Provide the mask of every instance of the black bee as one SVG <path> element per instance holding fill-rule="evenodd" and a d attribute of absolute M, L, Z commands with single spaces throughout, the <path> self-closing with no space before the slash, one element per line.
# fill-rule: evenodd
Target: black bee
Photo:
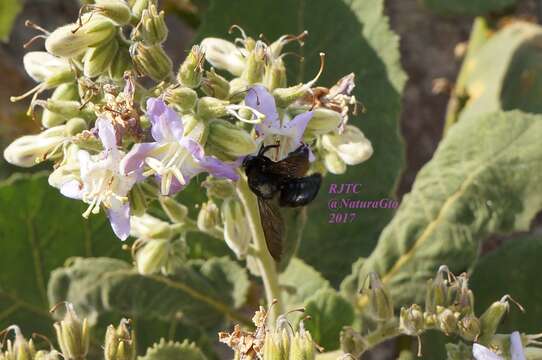
<path fill-rule="evenodd" d="M 285 232 L 284 224 L 279 207 L 298 207 L 307 205 L 316 197 L 323 177 L 317 173 L 309 176 L 305 176 L 309 168 L 309 148 L 303 144 L 289 154 L 285 159 L 276 162 L 265 156 L 266 152 L 280 145 L 263 146 L 256 156 L 247 156 L 243 162 L 244 167 L 250 189 L 257 195 L 261 221 L 268 249 L 275 261 L 279 262 L 282 254 L 283 246 L 283 240 Z"/>

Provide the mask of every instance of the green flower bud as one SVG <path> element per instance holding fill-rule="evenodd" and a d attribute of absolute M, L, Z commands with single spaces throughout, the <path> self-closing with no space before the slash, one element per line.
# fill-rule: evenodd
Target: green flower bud
<path fill-rule="evenodd" d="M 172 62 L 171 60 L 160 45 L 153 45 L 147 46 L 140 43 L 135 44 L 135 54 L 133 58 L 134 63 L 139 71 L 156 81 L 162 81 L 171 75 L 172 67 Z"/>
<path fill-rule="evenodd" d="M 104 16 L 114 21 L 116 24 L 121 26 L 129 23 L 132 15 L 129 7 L 127 3 L 123 0 L 95 0 L 95 4 L 94 9 Z"/>
<path fill-rule="evenodd" d="M 165 22 L 165 15 L 164 11 L 158 12 L 157 7 L 153 4 L 148 7 L 148 9 L 143 10 L 141 17 L 141 21 L 138 35 L 139 34 L 143 40 L 145 42 L 149 44 L 162 44 L 166 39 L 168 35 L 168 30 L 167 26 Z"/>
<path fill-rule="evenodd" d="M 231 102 L 234 103 L 242 102 L 246 94 L 246 92 L 249 86 L 247 81 L 241 78 L 235 78 L 230 81 L 229 86 L 230 84 L 230 92 L 228 97 Z"/>
<path fill-rule="evenodd" d="M 357 165 L 369 159 L 373 153 L 373 149 L 370 141 L 365 136 L 360 129 L 352 125 L 347 125 L 342 134 L 336 133 L 323 135 L 322 140 L 322 145 L 327 151 L 334 152 L 340 157 L 342 161 L 348 165 Z"/>
<path fill-rule="evenodd" d="M 274 89 L 272 93 L 278 106 L 281 107 L 286 107 L 290 105 L 297 100 L 301 99 L 308 94 L 310 89 L 306 85 L 301 83 L 300 84 L 285 88 L 278 88 Z"/>
<path fill-rule="evenodd" d="M 400 313 L 400 327 L 405 334 L 412 336 L 416 336 L 422 333 L 425 327 L 424 316 L 423 312 L 418 304 L 413 304 L 408 308 L 402 307 Z"/>
<path fill-rule="evenodd" d="M 105 337 L 104 354 L 105 360 L 135 360 L 137 352 L 135 338 L 135 334 L 133 330 L 130 330 L 130 321 L 126 319 L 122 319 L 118 327 L 116 328 L 112 325 L 108 326 Z"/>
<path fill-rule="evenodd" d="M 468 341 L 475 341 L 480 334 L 481 329 L 480 326 L 480 321 L 474 316 L 469 315 L 461 318 L 458 324 L 458 332 L 461 337 Z"/>
<path fill-rule="evenodd" d="M 457 329 L 458 321 L 460 314 L 449 309 L 438 306 L 437 309 L 437 319 L 439 328 L 447 335 L 455 333 Z"/>
<path fill-rule="evenodd" d="M 426 298 L 425 304 L 426 312 L 431 313 L 436 313 L 438 306 L 444 307 L 448 305 L 447 296 L 448 289 L 444 277 L 443 278 L 444 273 L 448 271 L 447 267 L 441 267 L 437 273 L 434 279 L 429 280 L 427 285 Z"/>
<path fill-rule="evenodd" d="M 135 237 L 146 240 L 153 239 L 170 239 L 172 235 L 171 225 L 168 223 L 150 215 L 146 213 L 141 216 L 131 216 L 131 225 L 130 234 Z"/>
<path fill-rule="evenodd" d="M 154 0 L 135 0 L 133 3 L 132 9 L 132 13 L 135 18 L 139 20 L 142 17 L 143 11 L 149 7 L 149 4 L 154 4 L 157 2 Z"/>
<path fill-rule="evenodd" d="M 135 259 L 138 272 L 143 275 L 151 275 L 160 272 L 167 264 L 170 254 L 171 248 L 171 244 L 170 240 L 164 239 L 154 239 L 150 240 L 144 241 L 142 246 L 137 250 Z"/>
<path fill-rule="evenodd" d="M 235 76 L 241 76 L 245 68 L 245 59 L 242 54 L 242 53 L 233 43 L 223 39 L 210 37 L 205 39 L 201 42 L 201 46 L 204 50 L 206 60 L 215 68 L 228 71 Z"/>
<path fill-rule="evenodd" d="M 367 296 L 369 301 L 369 315 L 377 321 L 386 321 L 394 317 L 394 310 L 393 305 L 389 293 L 382 283 L 377 273 L 372 272 L 367 277 L 366 282 L 368 279 L 368 286 L 362 290 L 363 294 Z"/>
<path fill-rule="evenodd" d="M 144 192 L 139 184 L 135 184 L 131 190 L 128 195 L 129 196 L 129 200 L 131 215 L 136 216 L 143 216 L 147 209 L 147 198 Z"/>
<path fill-rule="evenodd" d="M 206 232 L 213 230 L 216 226 L 220 224 L 220 218 L 219 209 L 213 201 L 209 200 L 208 202 L 201 204 L 201 208 L 198 214 L 197 221 L 197 226 L 201 231 Z"/>
<path fill-rule="evenodd" d="M 283 328 L 284 329 L 278 329 L 269 333 L 266 335 L 263 350 L 263 359 L 276 360 L 289 360 L 290 346 L 290 335 L 287 330 Z"/>
<path fill-rule="evenodd" d="M 164 100 L 169 104 L 178 107 L 182 112 L 186 112 L 190 111 L 194 108 L 198 98 L 196 91 L 192 89 L 187 87 L 179 86 L 167 89 L 165 95 Z"/>
<path fill-rule="evenodd" d="M 346 165 L 336 153 L 332 152 L 327 152 L 329 153 L 325 153 L 323 161 L 324 161 L 324 165 L 327 170 L 328 171 L 333 174 L 338 175 L 343 174 L 345 173 L 347 169 Z"/>
<path fill-rule="evenodd" d="M 40 106 L 57 116 L 53 116 L 50 115 L 44 118 L 42 116 L 42 122 L 45 127 L 51 127 L 59 125 L 74 117 L 79 117 L 87 119 L 94 117 L 94 112 L 87 108 L 81 109 L 81 105 L 79 101 L 61 100 L 56 100 L 52 98 L 46 100 L 37 100 L 34 102 L 34 106 Z"/>
<path fill-rule="evenodd" d="M 277 59 L 270 64 L 266 65 L 265 70 L 263 81 L 264 86 L 271 91 L 278 88 L 283 88 L 287 86 L 287 82 L 286 69 L 282 60 L 283 59 Z"/>
<path fill-rule="evenodd" d="M 88 129 L 88 125 L 86 121 L 84 119 L 80 118 L 71 118 L 66 124 L 66 128 L 65 133 L 69 136 L 74 136 Z"/>
<path fill-rule="evenodd" d="M 367 348 L 368 343 L 360 334 L 350 327 L 345 327 L 341 330 L 340 337 L 340 341 L 341 349 L 344 353 L 353 355 L 357 359 Z"/>
<path fill-rule="evenodd" d="M 202 89 L 204 93 L 210 96 L 220 99 L 227 100 L 229 96 L 230 89 L 230 85 L 228 81 L 223 77 L 219 75 L 213 70 L 206 72 L 206 76 L 203 80 L 202 85 Z"/>
<path fill-rule="evenodd" d="M 205 121 L 204 121 L 196 115 L 192 114 L 185 114 L 183 117 L 183 123 L 185 126 L 184 131 L 184 135 L 189 137 L 201 144 L 205 144 L 207 140 L 208 136 L 208 127 Z"/>
<path fill-rule="evenodd" d="M 484 312 L 480 318 L 480 336 L 478 342 L 483 345 L 487 345 L 491 339 L 495 334 L 500 323 L 502 319 L 505 314 L 509 309 L 509 296 L 505 295 L 502 299 L 491 304 L 488 309 Z"/>
<path fill-rule="evenodd" d="M 84 359 L 88 352 L 90 342 L 89 329 L 88 323 L 86 318 L 81 321 L 76 314 L 73 305 L 70 303 L 65 303 L 66 311 L 64 318 L 60 321 L 55 323 L 54 326 L 60 348 L 64 358 L 69 359 Z M 57 308 L 53 308 L 53 311 Z"/>
<path fill-rule="evenodd" d="M 248 84 L 253 84 L 257 83 L 262 82 L 265 70 L 266 56 L 266 44 L 260 41 L 257 41 L 254 48 L 248 55 L 246 59 L 246 65 L 241 77 L 246 80 Z"/>
<path fill-rule="evenodd" d="M 22 334 L 19 327 L 15 325 L 11 325 L 5 330 L 6 332 L 13 331 L 15 335 L 15 338 L 13 342 L 10 340 L 7 341 L 7 348 L 5 353 L 0 352 L 0 357 L 1 359 L 4 355 L 6 360 L 33 360 L 36 354 L 36 350 L 33 344 L 32 340 L 27 341 Z"/>
<path fill-rule="evenodd" d="M 79 95 L 76 83 L 66 83 L 57 87 L 54 91 L 50 98 L 52 100 L 79 100 Z M 43 111 L 41 119 L 42 125 L 46 128 L 50 128 L 62 124 L 67 121 L 65 116 L 50 111 L 45 108 Z"/>
<path fill-rule="evenodd" d="M 96 46 L 112 38 L 116 32 L 116 27 L 114 23 L 104 16 L 91 14 L 86 14 L 81 17 L 83 25 L 71 24 L 58 28 L 47 37 L 45 44 L 46 50 L 53 55 L 68 58 L 74 58 L 86 51 L 90 47 Z"/>
<path fill-rule="evenodd" d="M 59 354 L 58 351 L 54 350 L 49 351 L 41 350 L 39 351 L 38 351 L 34 357 L 34 360 L 61 360 L 60 352 Z"/>
<path fill-rule="evenodd" d="M 7 162 L 14 165 L 22 167 L 32 167 L 38 163 L 48 159 L 55 154 L 56 150 L 60 150 L 60 146 L 66 138 L 66 126 L 58 126 L 46 130 L 39 134 L 35 135 L 28 135 L 18 138 L 5 148 L 3 155 Z"/>
<path fill-rule="evenodd" d="M 167 215 L 170 220 L 175 223 L 183 223 L 188 215 L 188 211 L 187 207 L 182 204 L 178 202 L 173 198 L 168 196 L 160 196 L 159 201 L 164 211 Z"/>
<path fill-rule="evenodd" d="M 195 88 L 200 86 L 202 80 L 203 72 L 203 65 L 204 55 L 203 50 L 199 45 L 194 45 L 184 61 L 181 66 L 177 75 L 177 79 L 181 85 L 191 88 Z"/>
<path fill-rule="evenodd" d="M 257 147 L 256 144 L 249 133 L 245 130 L 225 120 L 218 119 L 209 122 L 209 133 L 206 146 L 212 148 L 213 153 L 218 153 L 235 158 L 247 155 L 255 152 Z"/>
<path fill-rule="evenodd" d="M 236 255 L 238 259 L 243 259 L 246 257 L 252 236 L 242 205 L 238 199 L 234 198 L 229 198 L 224 200 L 222 207 L 222 216 L 224 227 L 224 238 L 228 246 Z"/>
<path fill-rule="evenodd" d="M 213 97 L 203 97 L 198 100 L 197 104 L 197 108 L 196 112 L 198 116 L 205 120 L 214 119 L 226 116 L 228 113 L 226 106 L 229 104 L 227 101 L 217 99 Z"/>
<path fill-rule="evenodd" d="M 116 39 L 112 39 L 112 40 L 97 47 L 89 49 L 86 53 L 83 60 L 84 65 L 83 70 L 85 76 L 90 78 L 99 76 L 100 75 L 108 70 L 113 59 L 116 57 L 119 47 L 118 41 Z"/>
<path fill-rule="evenodd" d="M 308 331 L 300 330 L 299 332 L 295 333 L 291 339 L 290 352 L 290 357 L 287 359 L 314 360 L 316 357 L 316 347 L 314 342 L 309 332 Z"/>
<path fill-rule="evenodd" d="M 233 182 L 229 180 L 223 179 L 214 178 L 210 176 L 201 184 L 207 191 L 207 195 L 209 198 L 226 199 L 235 195 L 236 190 Z"/>
<path fill-rule="evenodd" d="M 315 137 L 329 133 L 338 129 L 339 125 L 342 121 L 342 116 L 335 111 L 329 109 L 323 108 L 317 108 L 313 110 L 313 115 L 311 119 L 308 123 L 304 135 L 305 139 L 314 139 Z"/>
<path fill-rule="evenodd" d="M 70 73 L 71 77 L 69 81 L 73 81 L 74 77 L 69 64 L 66 60 L 52 55 L 46 52 L 38 51 L 26 53 L 23 59 L 24 68 L 31 78 L 37 82 L 46 83 L 44 82 L 51 83 L 51 79 L 55 78 L 58 79 L 60 74 Z M 62 74 L 60 78 L 65 77 Z M 51 84 L 53 87 L 57 85 Z"/>
<path fill-rule="evenodd" d="M 123 79 L 125 72 L 129 70 L 132 66 L 132 59 L 131 59 L 128 47 L 121 45 L 118 50 L 117 54 L 113 59 L 109 67 L 108 71 L 108 75 L 114 80 L 118 81 Z"/>

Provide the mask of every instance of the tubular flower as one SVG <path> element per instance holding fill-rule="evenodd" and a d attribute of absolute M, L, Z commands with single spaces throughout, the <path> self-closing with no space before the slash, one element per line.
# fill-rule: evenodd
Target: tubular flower
<path fill-rule="evenodd" d="M 137 174 L 123 175 L 120 171 L 120 164 L 124 153 L 117 149 L 115 132 L 112 124 L 104 118 L 99 118 L 96 122 L 96 128 L 104 150 L 96 155 L 90 155 L 86 150 L 80 150 L 77 154 L 80 170 L 80 178 L 68 180 L 60 185 L 60 190 L 63 195 L 72 198 L 81 200 L 90 205 L 83 215 L 86 219 L 91 213 L 98 214 L 101 204 L 105 209 L 114 232 L 122 241 L 128 237 L 130 230 L 130 207 L 127 196 L 137 179 Z"/>
<path fill-rule="evenodd" d="M 258 135 L 258 139 L 266 145 L 274 143 L 278 141 L 280 144 L 280 148 L 275 160 L 281 160 L 302 144 L 303 135 L 307 126 L 313 115 L 313 111 L 308 111 L 300 114 L 291 119 L 286 114 L 281 118 L 277 109 L 274 97 L 268 92 L 266 88 L 260 85 L 256 85 L 249 89 L 245 100 L 245 104 L 250 107 L 265 115 L 265 119 L 261 123 L 254 126 Z M 311 161 L 315 158 L 310 152 L 310 159 Z"/>
<path fill-rule="evenodd" d="M 167 106 L 162 99 L 150 98 L 147 103 L 147 114 L 152 124 L 151 132 L 154 142 L 136 144 L 122 161 L 121 167 L 124 174 L 133 174 L 144 169 L 144 176 L 155 175 L 159 180 L 162 195 L 168 195 L 178 192 L 187 185 L 192 177 L 202 172 L 207 172 L 216 177 L 237 180 L 238 176 L 234 164 L 227 164 L 211 156 L 205 156 L 203 148 L 198 142 L 188 136 L 183 136 L 184 128 L 181 118 L 172 108 Z"/>

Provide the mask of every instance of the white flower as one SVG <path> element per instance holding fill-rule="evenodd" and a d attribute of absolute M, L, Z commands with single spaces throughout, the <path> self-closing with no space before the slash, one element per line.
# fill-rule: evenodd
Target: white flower
<path fill-rule="evenodd" d="M 524 353 L 520 335 L 517 331 L 510 334 L 510 360 L 526 360 Z M 504 358 L 498 355 L 486 347 L 482 345 L 474 343 L 473 346 L 473 355 L 476 360 L 504 360 Z"/>

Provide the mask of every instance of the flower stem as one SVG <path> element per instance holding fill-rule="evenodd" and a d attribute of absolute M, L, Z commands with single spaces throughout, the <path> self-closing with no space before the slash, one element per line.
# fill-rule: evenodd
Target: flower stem
<path fill-rule="evenodd" d="M 253 255 L 255 259 L 263 281 L 268 305 L 271 305 L 275 300 L 276 304 L 270 309 L 269 320 L 272 325 L 279 315 L 284 312 L 276 265 L 267 248 L 260 217 L 258 205 L 256 196 L 250 190 L 247 183 L 246 178 L 242 175 L 237 185 L 237 193 L 243 205 L 252 236 L 253 240 Z"/>

